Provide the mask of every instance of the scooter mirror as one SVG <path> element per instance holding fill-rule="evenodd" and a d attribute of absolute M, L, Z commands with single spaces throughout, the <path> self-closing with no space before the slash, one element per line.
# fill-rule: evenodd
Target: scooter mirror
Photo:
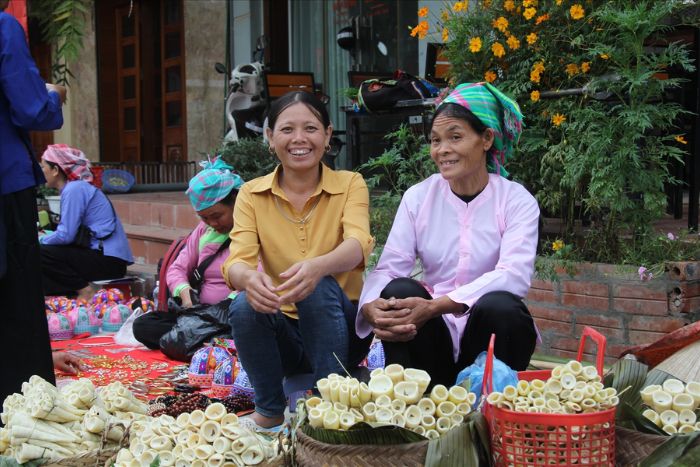
<path fill-rule="evenodd" d="M 223 74 L 227 74 L 226 66 L 221 63 L 217 62 L 215 64 L 215 68 L 218 73 Z"/>

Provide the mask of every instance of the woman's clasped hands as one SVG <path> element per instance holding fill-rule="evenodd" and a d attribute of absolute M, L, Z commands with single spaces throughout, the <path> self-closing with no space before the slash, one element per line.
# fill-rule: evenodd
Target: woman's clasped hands
<path fill-rule="evenodd" d="M 258 312 L 275 314 L 283 305 L 295 303 L 309 296 L 315 289 L 324 274 L 318 262 L 314 259 L 297 262 L 278 276 L 285 282 L 275 287 L 273 280 L 266 273 L 256 270 L 249 271 L 245 289 L 248 302 Z"/>

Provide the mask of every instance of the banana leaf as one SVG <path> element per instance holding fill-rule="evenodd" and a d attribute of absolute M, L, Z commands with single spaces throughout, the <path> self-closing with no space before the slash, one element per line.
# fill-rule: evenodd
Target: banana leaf
<path fill-rule="evenodd" d="M 34 460 L 23 464 L 19 464 L 14 457 L 4 456 L 0 456 L 0 467 L 37 467 L 48 462 L 44 460 Z"/>
<path fill-rule="evenodd" d="M 685 456 L 690 454 L 697 449 L 698 437 L 700 437 L 700 432 L 696 432 L 686 435 L 676 435 L 669 437 L 669 440 L 662 444 L 650 455 L 646 459 L 640 463 L 640 467 L 662 467 L 679 465 L 677 462 Z M 699 465 L 697 463 L 688 465 Z"/>
<path fill-rule="evenodd" d="M 618 412 L 620 415 L 617 422 L 618 425 L 637 430 L 638 432 L 667 436 L 669 435 L 648 419 L 642 415 L 641 411 L 625 402 L 622 402 L 618 407 Z"/>
<path fill-rule="evenodd" d="M 700 463 L 700 446 L 695 445 L 684 455 L 678 459 L 673 462 L 673 467 L 697 467 Z"/>
<path fill-rule="evenodd" d="M 641 410 L 641 398 L 639 392 L 645 385 L 648 373 L 648 366 L 635 360 L 627 359 L 619 359 L 612 367 L 604 379 L 605 386 L 612 387 L 616 389 L 618 393 L 624 392 L 619 396 L 620 402 L 617 409 L 616 416 L 618 420 L 623 421 L 622 405 L 626 402 L 630 407 Z"/>
<path fill-rule="evenodd" d="M 490 453 L 490 437 L 487 422 L 481 412 L 472 412 L 467 418 L 463 424 L 449 431 L 440 437 L 429 442 L 428 449 L 426 456 L 425 467 L 451 467 L 474 466 L 492 466 L 492 459 Z"/>
<path fill-rule="evenodd" d="M 302 425 L 301 429 L 305 434 L 322 443 L 337 445 L 341 444 L 348 445 L 385 445 L 409 443 L 426 440 L 426 438 L 407 429 L 396 426 L 374 426 L 369 423 L 361 422 L 354 425 L 345 431 L 311 427 L 309 424 Z"/>

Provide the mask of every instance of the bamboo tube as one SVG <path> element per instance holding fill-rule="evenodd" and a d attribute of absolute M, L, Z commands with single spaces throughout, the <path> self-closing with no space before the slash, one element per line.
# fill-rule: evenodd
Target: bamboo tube
<path fill-rule="evenodd" d="M 323 402 L 321 398 L 314 396 L 315 397 L 311 397 L 306 400 L 306 405 L 307 409 L 312 409 L 316 407 L 321 403 Z"/>
<path fill-rule="evenodd" d="M 345 412 L 340 415 L 340 428 L 344 430 L 347 430 L 355 424 L 356 422 L 354 415 L 349 412 Z"/>
<path fill-rule="evenodd" d="M 572 361 L 567 362 L 565 366 L 565 368 L 571 372 L 574 376 L 578 376 L 583 371 L 583 367 L 581 363 L 575 360 L 570 360 Z"/>
<path fill-rule="evenodd" d="M 599 376 L 597 370 L 594 366 L 584 366 L 582 370 L 582 375 L 586 380 L 590 381 L 594 380 Z"/>
<path fill-rule="evenodd" d="M 391 398 L 393 395 L 393 381 L 389 376 L 383 375 L 378 376 L 372 377 L 368 385 L 371 392 L 374 400 L 381 395 L 386 395 Z"/>
<path fill-rule="evenodd" d="M 448 400 L 456 404 L 467 401 L 468 391 L 464 387 L 458 386 L 452 386 L 448 391 Z"/>
<path fill-rule="evenodd" d="M 670 435 L 676 434 L 677 433 L 677 429 L 675 426 L 669 425 L 664 425 L 662 428 L 663 431 Z"/>
<path fill-rule="evenodd" d="M 531 391 L 533 391 L 544 392 L 545 384 L 545 382 L 539 379 L 534 379 L 530 381 L 530 385 Z"/>
<path fill-rule="evenodd" d="M 568 390 L 574 389 L 574 388 L 576 384 L 576 378 L 573 374 L 569 373 L 563 373 L 560 379 L 560 382 L 563 389 L 570 389 Z"/>
<path fill-rule="evenodd" d="M 660 413 L 671 408 L 672 406 L 672 396 L 667 392 L 663 390 L 656 390 L 652 395 L 652 407 L 656 412 Z"/>
<path fill-rule="evenodd" d="M 323 422 L 323 428 L 328 429 L 339 429 L 340 425 L 340 420 L 338 414 L 334 411 L 330 410 L 324 413 Z"/>
<path fill-rule="evenodd" d="M 530 388 L 529 382 L 524 380 L 519 380 L 516 387 L 519 395 L 522 396 L 526 396 L 529 394 Z"/>
<path fill-rule="evenodd" d="M 419 394 L 418 384 L 416 382 L 408 381 L 400 381 L 394 385 L 394 398 L 396 399 L 403 400 L 407 404 L 413 404 L 417 402 L 420 398 L 421 394 Z"/>
<path fill-rule="evenodd" d="M 680 425 L 678 429 L 678 433 L 690 433 L 696 431 L 694 426 L 693 425 L 683 424 L 684 425 Z"/>
<path fill-rule="evenodd" d="M 436 428 L 435 428 L 438 432 L 438 433 L 442 434 L 448 431 L 452 428 L 452 423 L 449 417 L 439 417 L 436 421 Z"/>
<path fill-rule="evenodd" d="M 425 393 L 430 383 L 431 379 L 430 375 L 425 371 L 419 369 L 409 368 L 404 370 L 404 381 L 413 381 L 418 384 L 419 390 L 421 396 Z"/>
<path fill-rule="evenodd" d="M 678 413 L 672 410 L 664 410 L 660 415 L 661 422 L 663 426 L 670 425 L 677 427 L 679 422 L 679 418 Z"/>
<path fill-rule="evenodd" d="M 375 419 L 375 414 L 377 410 L 377 406 L 372 402 L 368 402 L 363 406 L 362 411 L 365 421 L 374 421 Z"/>
<path fill-rule="evenodd" d="M 407 428 L 414 428 L 421 424 L 423 414 L 416 404 L 408 407 L 404 413 L 405 422 Z"/>
<path fill-rule="evenodd" d="M 372 395 L 371 391 L 366 383 L 362 382 L 359 386 L 359 396 L 361 404 L 363 405 L 365 404 L 371 400 Z"/>
<path fill-rule="evenodd" d="M 684 393 L 680 393 L 673 396 L 672 408 L 677 412 L 679 412 L 684 409 L 692 410 L 694 406 L 694 400 L 692 396 L 688 394 Z"/>
<path fill-rule="evenodd" d="M 375 414 L 375 419 L 377 423 L 381 423 L 390 424 L 393 416 L 393 412 L 388 408 L 378 408 Z"/>
<path fill-rule="evenodd" d="M 466 403 L 461 403 L 456 405 L 456 413 L 457 413 L 463 416 L 466 416 L 471 412 L 472 404 Z"/>
<path fill-rule="evenodd" d="M 403 414 L 399 413 L 394 413 L 394 414 L 391 419 L 391 424 L 397 426 L 404 428 L 406 424 L 406 420 Z"/>
<path fill-rule="evenodd" d="M 679 413 L 679 424 L 692 425 L 696 423 L 697 419 L 696 415 L 693 410 L 687 409 L 682 409 Z"/>
<path fill-rule="evenodd" d="M 400 399 L 395 399 L 391 401 L 391 410 L 396 413 L 404 413 L 407 405 L 406 402 Z"/>
<path fill-rule="evenodd" d="M 697 408 L 700 404 L 700 382 L 691 381 L 686 385 L 685 392 L 690 395 L 694 398 L 695 407 Z"/>
<path fill-rule="evenodd" d="M 676 379 L 671 378 L 663 382 L 662 386 L 663 390 L 667 392 L 673 396 L 674 395 L 683 393 L 685 390 L 685 385 L 680 381 Z"/>
<path fill-rule="evenodd" d="M 430 394 L 430 398 L 436 405 L 447 400 L 448 396 L 448 389 L 443 385 L 439 384 L 434 386 Z"/>
<path fill-rule="evenodd" d="M 435 403 L 431 399 L 427 398 L 422 398 L 417 405 L 418 407 L 424 415 L 434 415 L 436 408 Z"/>
<path fill-rule="evenodd" d="M 504 399 L 505 399 L 509 401 L 514 402 L 518 395 L 517 388 L 513 386 L 509 385 L 508 385 L 503 389 L 503 393 Z"/>
<path fill-rule="evenodd" d="M 340 402 L 335 402 L 333 405 L 333 410 L 337 412 L 339 414 L 345 412 L 349 410 L 348 406 Z"/>
<path fill-rule="evenodd" d="M 652 409 L 647 409 L 643 411 L 642 415 L 653 423 L 657 425 L 657 426 L 661 426 L 661 420 L 658 413 Z"/>
<path fill-rule="evenodd" d="M 339 394 L 340 388 L 340 382 L 337 380 L 333 380 L 329 382 L 330 400 L 332 402 L 339 402 L 340 400 Z"/>
<path fill-rule="evenodd" d="M 345 383 L 340 383 L 338 391 L 339 397 L 338 401 L 348 407 L 350 406 L 350 395 L 348 385 Z"/>
<path fill-rule="evenodd" d="M 328 379 L 327 378 L 323 378 L 317 381 L 317 388 L 321 396 L 324 400 L 331 400 L 330 383 Z"/>
<path fill-rule="evenodd" d="M 457 406 L 453 403 L 449 401 L 446 401 L 439 403 L 436 409 L 436 414 L 440 417 L 449 417 L 455 413 L 456 413 Z"/>
<path fill-rule="evenodd" d="M 386 395 L 381 395 L 375 399 L 375 403 L 378 408 L 390 408 L 392 403 L 392 400 L 390 396 Z"/>
<path fill-rule="evenodd" d="M 384 374 L 389 377 L 392 381 L 394 385 L 404 380 L 404 368 L 399 364 L 389 364 L 384 369 Z"/>
<path fill-rule="evenodd" d="M 434 429 L 436 421 L 434 417 L 430 415 L 424 415 L 421 420 L 421 425 L 427 430 L 425 431 L 429 430 Z"/>

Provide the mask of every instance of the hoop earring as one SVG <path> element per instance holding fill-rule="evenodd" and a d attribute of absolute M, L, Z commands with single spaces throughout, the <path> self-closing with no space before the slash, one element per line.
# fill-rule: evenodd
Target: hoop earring
<path fill-rule="evenodd" d="M 330 144 L 327 144 L 324 149 L 326 153 L 330 152 L 331 148 Z"/>
<path fill-rule="evenodd" d="M 275 152 L 273 147 L 272 146 L 268 146 L 268 151 L 271 155 L 275 155 Z"/>

